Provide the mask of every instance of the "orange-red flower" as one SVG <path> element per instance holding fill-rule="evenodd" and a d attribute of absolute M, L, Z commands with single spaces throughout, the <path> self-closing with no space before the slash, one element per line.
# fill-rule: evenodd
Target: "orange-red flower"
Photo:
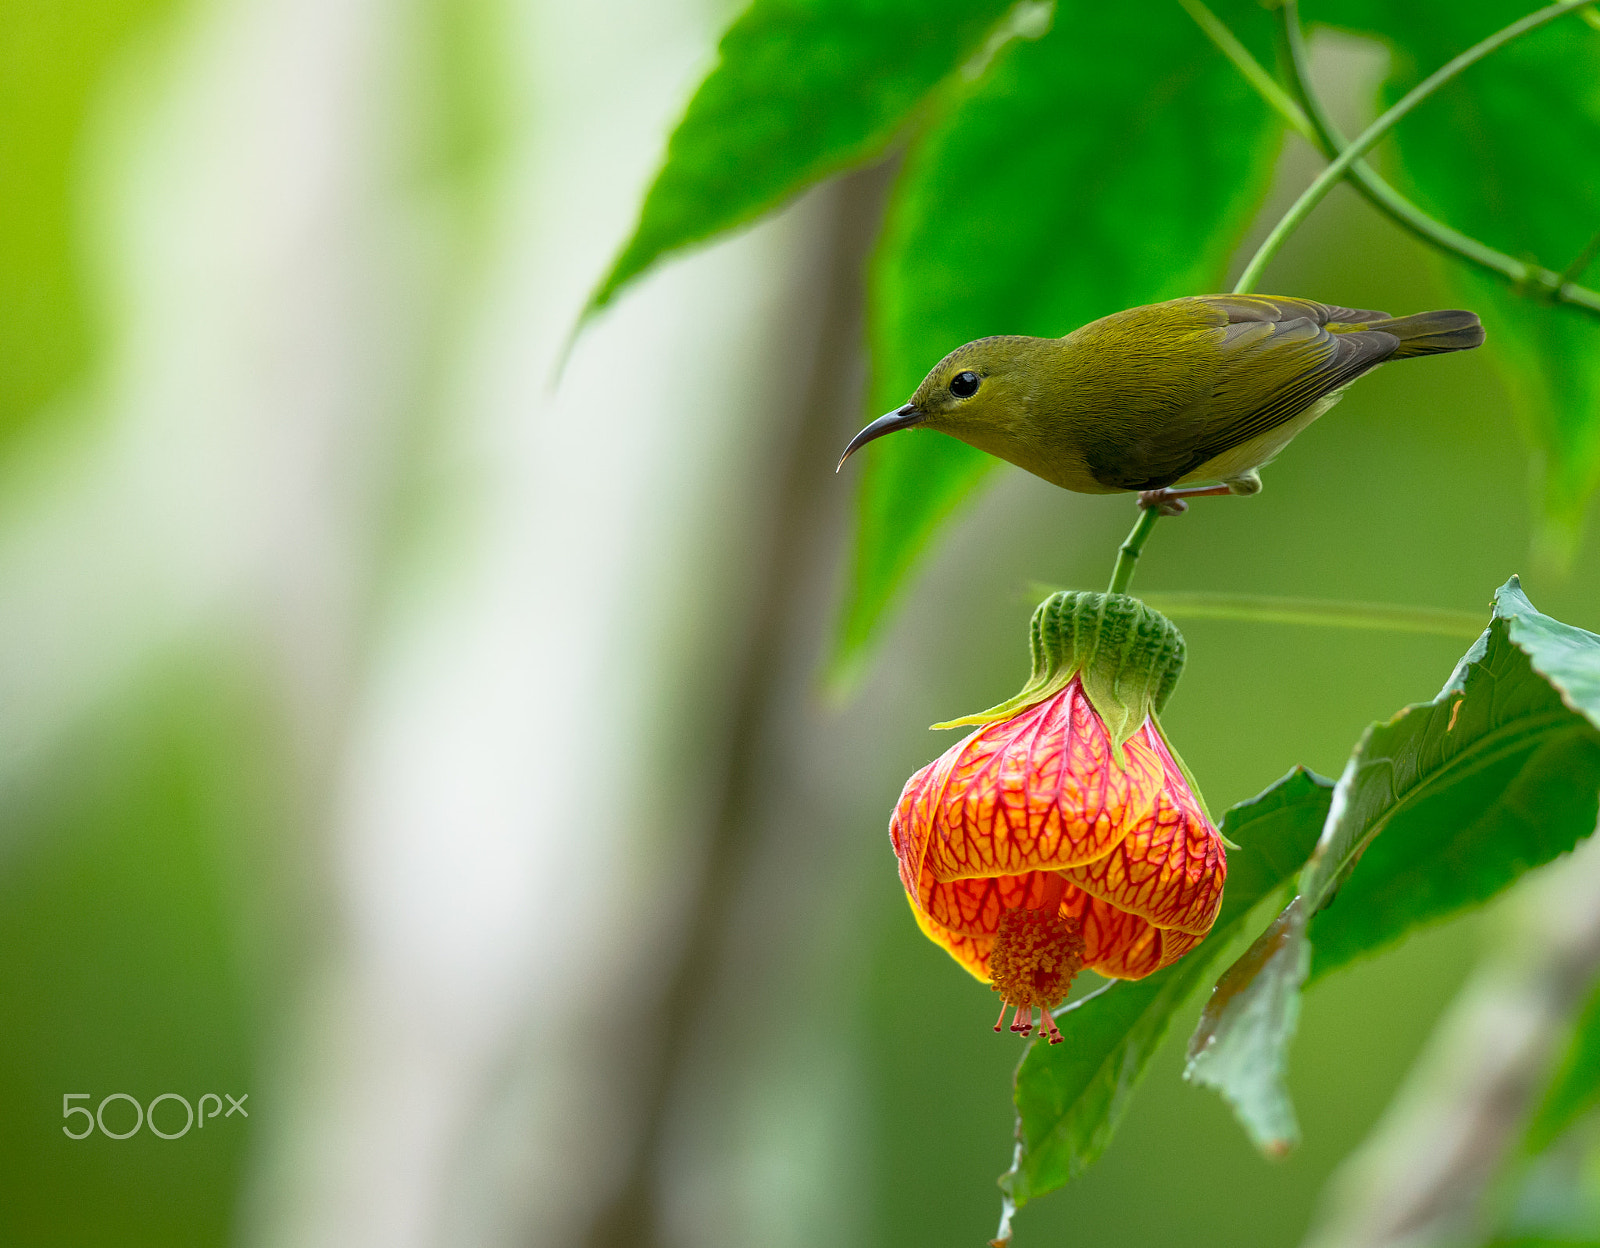
<path fill-rule="evenodd" d="M 910 778 L 890 822 L 890 834 L 904 886 L 921 929 L 979 979 L 991 983 L 1014 1014 L 1012 1030 L 1030 1034 L 1035 1005 L 1053 1044 L 1060 1038 L 1051 1014 L 1082 967 L 1112 978 L 1139 979 L 1180 958 L 1206 936 L 1219 908 L 1226 869 L 1223 844 L 1154 717 L 1182 662 L 1182 641 L 1171 624 L 1131 599 L 1109 600 L 1135 615 L 1135 644 L 1104 647 L 1108 626 L 1105 595 L 1058 595 L 1042 606 L 1034 621 L 1035 678 L 1019 697 L 978 718 L 985 725 Z M 1094 613 L 1083 619 L 1086 599 Z"/>

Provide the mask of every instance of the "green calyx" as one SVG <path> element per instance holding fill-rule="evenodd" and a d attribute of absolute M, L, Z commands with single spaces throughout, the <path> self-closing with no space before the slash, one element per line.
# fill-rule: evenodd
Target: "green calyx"
<path fill-rule="evenodd" d="M 933 725 L 937 729 L 989 724 L 1008 719 L 1062 691 L 1076 675 L 1089 701 L 1106 726 L 1120 763 L 1123 745 L 1149 717 L 1163 709 L 1182 671 L 1186 647 L 1181 633 L 1171 621 L 1132 596 L 1084 591 L 1064 591 L 1053 594 L 1036 608 L 1030 626 L 1032 673 L 1024 688 L 1013 697 L 985 711 Z"/>

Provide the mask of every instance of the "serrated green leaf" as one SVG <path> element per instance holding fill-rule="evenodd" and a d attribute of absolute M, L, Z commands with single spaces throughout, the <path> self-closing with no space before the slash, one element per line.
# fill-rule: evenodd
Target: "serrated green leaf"
<path fill-rule="evenodd" d="M 1538 1152 L 1548 1147 L 1583 1115 L 1600 1104 L 1600 985 L 1596 986 L 1578 1020 L 1571 1039 L 1542 1102 L 1529 1125 L 1526 1140 L 1529 1151 Z"/>
<path fill-rule="evenodd" d="M 1274 1152 L 1291 1142 L 1282 1125 L 1292 1121 L 1281 1079 L 1309 951 L 1319 974 L 1391 942 L 1417 926 L 1486 900 L 1531 868 L 1551 860 L 1594 831 L 1600 807 L 1600 717 L 1600 638 L 1536 613 L 1514 578 L 1497 593 L 1491 625 L 1464 657 L 1439 695 L 1367 730 L 1340 779 L 1322 837 L 1296 883 L 1302 918 L 1290 918 L 1278 932 L 1279 946 L 1252 948 L 1201 1021 L 1214 1078 L 1203 1079 L 1225 1095 L 1253 1140 Z"/>
<path fill-rule="evenodd" d="M 747 223 L 826 176 L 877 154 L 931 89 L 979 50 L 1016 0 L 755 0 L 726 33 L 719 46 L 719 63 L 700 85 L 669 142 L 665 162 L 647 195 L 633 235 L 590 300 L 588 313 L 599 309 L 663 255 Z"/>
<path fill-rule="evenodd" d="M 1229 873 L 1222 909 L 1207 941 L 1184 959 L 1142 980 L 1120 983 L 1059 1017 L 1065 1044 L 1033 1044 L 1018 1070 L 1016 1090 L 1020 1147 L 1013 1168 L 1001 1183 L 1017 1207 L 1062 1185 L 1093 1163 L 1108 1144 L 1147 1065 L 1165 1037 L 1173 1016 L 1251 929 L 1251 912 L 1287 888 L 1314 846 L 1328 808 L 1333 782 L 1298 768 L 1258 796 L 1229 809 L 1222 822 L 1222 833 L 1243 847 L 1228 854 Z"/>
<path fill-rule="evenodd" d="M 1549 861 L 1594 830 L 1600 799 L 1600 638 L 1536 613 L 1514 578 L 1497 593 L 1494 621 L 1435 700 L 1372 729 L 1352 764 L 1342 818 L 1300 882 L 1311 909 L 1316 975 L 1398 938 L 1413 927 L 1490 898 L 1531 867 Z M 1339 905 L 1316 914 L 1339 887 Z M 1358 856 L 1363 870 L 1349 874 Z"/>
<path fill-rule="evenodd" d="M 1513 256 L 1532 257 L 1557 272 L 1566 268 L 1600 228 L 1600 34 L 1574 14 L 1501 49 L 1451 84 L 1400 124 L 1395 135 L 1403 167 L 1398 181 L 1417 202 L 1444 221 Z M 1479 310 L 1487 329 L 1489 357 L 1499 365 L 1536 455 L 1543 517 L 1540 550 L 1560 563 L 1571 561 L 1586 503 L 1600 484 L 1600 322 L 1590 315 L 1523 296 L 1465 265 L 1451 264 L 1447 273 L 1466 305 Z M 1312 16 L 1383 36 L 1397 49 L 1387 93 L 1396 97 L 1453 55 L 1530 11 L 1522 0 L 1482 0 L 1466 6 L 1453 0 L 1413 0 L 1407 4 L 1369 3 L 1312 6 Z M 1584 285 L 1600 281 L 1600 265 L 1591 265 Z"/>
<path fill-rule="evenodd" d="M 1266 190 L 1282 127 L 1177 4 L 1149 6 L 1062 0 L 1048 36 L 1003 50 L 984 78 L 959 92 L 944 117 L 909 154 L 873 270 L 870 322 L 873 355 L 872 412 L 899 406 L 938 359 L 963 342 L 991 334 L 1058 336 L 1117 309 L 1217 288 L 1227 260 Z M 864 472 L 853 572 L 836 654 L 835 676 L 843 680 L 857 666 L 891 600 L 929 539 L 997 461 L 935 431 L 911 431 L 877 441 L 860 455 Z"/>

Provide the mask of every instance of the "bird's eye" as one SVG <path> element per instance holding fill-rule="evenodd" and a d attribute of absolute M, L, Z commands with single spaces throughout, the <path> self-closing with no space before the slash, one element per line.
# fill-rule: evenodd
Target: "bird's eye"
<path fill-rule="evenodd" d="M 962 371 L 952 378 L 949 384 L 950 392 L 958 398 L 964 398 L 971 397 L 978 390 L 980 383 L 978 375 L 970 371 Z"/>

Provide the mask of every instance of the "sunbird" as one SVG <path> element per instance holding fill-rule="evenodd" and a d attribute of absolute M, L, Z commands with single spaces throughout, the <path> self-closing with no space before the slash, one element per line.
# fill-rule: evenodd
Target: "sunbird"
<path fill-rule="evenodd" d="M 1385 312 L 1337 307 L 1299 298 L 1227 294 L 1185 297 L 1117 312 L 1055 339 L 1008 335 L 978 339 L 952 351 L 927 374 L 907 404 L 871 422 L 851 440 L 838 465 L 866 443 L 901 429 L 927 428 L 951 435 L 1068 490 L 1086 493 L 1140 492 L 1139 504 L 1175 514 L 1185 509 L 1184 497 L 1211 494 L 1252 495 L 1261 489 L 1259 470 L 1315 419 L 1337 403 L 1347 385 L 1385 361 L 1475 348 L 1485 340 L 1480 319 L 1468 310 L 1441 310 L 1393 319 Z M 1197 482 L 1215 483 L 1186 489 L 1170 488 Z"/>

